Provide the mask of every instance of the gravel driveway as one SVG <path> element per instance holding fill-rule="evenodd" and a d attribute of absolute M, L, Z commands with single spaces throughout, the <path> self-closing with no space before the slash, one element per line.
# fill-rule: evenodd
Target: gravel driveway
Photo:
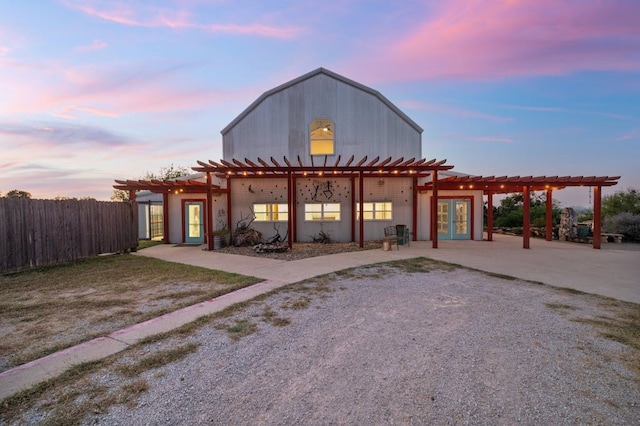
<path fill-rule="evenodd" d="M 640 417 L 640 380 L 623 360 L 639 355 L 623 344 L 601 337 L 600 330 L 580 319 L 615 315 L 638 306 L 521 281 L 503 279 L 464 269 L 409 273 L 389 265 L 356 269 L 349 275 L 333 275 L 313 282 L 298 284 L 270 296 L 234 315 L 257 324 L 257 331 L 236 341 L 213 323 L 202 327 L 188 339 L 202 344 L 197 351 L 181 361 L 146 373 L 149 389 L 140 396 L 136 407 L 114 406 L 105 414 L 87 420 L 88 424 L 385 424 L 637 424 Z M 276 326 L 264 321 L 266 311 L 275 311 L 280 318 L 292 321 L 288 325 Z"/>

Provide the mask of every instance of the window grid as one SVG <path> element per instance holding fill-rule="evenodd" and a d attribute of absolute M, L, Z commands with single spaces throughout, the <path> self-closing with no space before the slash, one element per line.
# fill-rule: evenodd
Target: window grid
<path fill-rule="evenodd" d="M 289 205 L 285 204 L 257 203 L 253 205 L 253 210 L 255 217 L 255 222 L 269 222 L 288 221 L 288 206 Z"/>
<path fill-rule="evenodd" d="M 377 220 L 384 221 L 391 221 L 393 218 L 393 202 L 363 202 L 364 220 L 367 221 L 373 221 Z M 360 220 L 360 203 L 356 203 L 356 220 Z"/>
<path fill-rule="evenodd" d="M 341 221 L 341 207 L 340 203 L 305 203 L 305 221 Z"/>

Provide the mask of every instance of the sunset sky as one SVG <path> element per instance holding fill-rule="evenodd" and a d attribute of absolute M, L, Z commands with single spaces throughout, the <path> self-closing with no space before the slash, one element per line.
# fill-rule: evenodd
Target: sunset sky
<path fill-rule="evenodd" d="M 423 128 L 423 157 L 449 160 L 456 171 L 480 175 L 623 175 L 618 186 L 602 190 L 605 195 L 631 187 L 640 189 L 640 0 L 560 0 L 450 1 L 306 0 L 275 1 L 189 0 L 137 1 L 47 0 L 20 1 L 0 0 L 0 193 L 22 188 L 38 199 L 59 196 L 109 199 L 115 179 L 135 178 L 169 165 L 192 167 L 197 161 L 222 158 L 221 130 L 262 93 L 321 66 L 379 91 Z M 590 198 L 586 187 L 555 192 L 563 206 L 587 206 Z"/>

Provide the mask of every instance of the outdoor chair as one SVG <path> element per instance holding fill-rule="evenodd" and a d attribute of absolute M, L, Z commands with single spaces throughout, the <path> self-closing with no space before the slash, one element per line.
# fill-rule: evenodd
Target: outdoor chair
<path fill-rule="evenodd" d="M 397 250 L 399 250 L 398 240 L 397 229 L 395 226 L 388 226 L 384 228 L 384 239 L 382 243 L 387 242 L 391 248 L 394 243 L 396 244 Z"/>
<path fill-rule="evenodd" d="M 397 238 L 399 245 L 403 245 L 405 244 L 409 246 L 410 246 L 410 233 L 409 228 L 405 225 L 396 225 L 396 230 Z"/>

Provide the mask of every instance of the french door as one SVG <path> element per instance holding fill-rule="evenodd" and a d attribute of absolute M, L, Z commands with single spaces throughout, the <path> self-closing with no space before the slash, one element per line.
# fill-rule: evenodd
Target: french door
<path fill-rule="evenodd" d="M 470 205 L 471 201 L 468 199 L 442 199 L 438 200 L 437 217 L 437 223 L 438 239 L 470 239 L 471 235 L 471 212 Z"/>

